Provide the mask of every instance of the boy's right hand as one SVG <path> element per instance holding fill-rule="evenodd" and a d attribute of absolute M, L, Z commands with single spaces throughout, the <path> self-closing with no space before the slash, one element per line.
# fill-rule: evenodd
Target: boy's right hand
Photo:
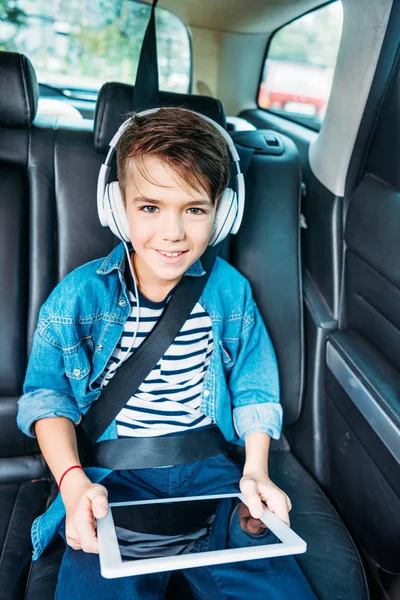
<path fill-rule="evenodd" d="M 65 527 L 66 535 L 66 540 L 69 546 L 76 550 L 82 550 L 88 553 L 98 553 L 98 542 L 96 528 L 95 518 L 101 518 L 107 515 L 108 511 L 108 493 L 106 488 L 99 484 L 93 484 L 82 471 L 77 473 L 69 472 L 70 480 L 64 479 L 61 492 L 66 511 L 66 523 Z"/>

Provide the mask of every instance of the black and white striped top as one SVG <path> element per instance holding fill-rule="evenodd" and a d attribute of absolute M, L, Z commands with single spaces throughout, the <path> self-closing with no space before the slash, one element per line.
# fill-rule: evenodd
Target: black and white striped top
<path fill-rule="evenodd" d="M 180 432 L 190 428 L 199 428 L 212 424 L 212 420 L 199 411 L 204 377 L 213 348 L 211 321 L 206 311 L 197 303 L 176 338 L 162 358 L 116 417 L 118 437 L 136 437 L 157 436 Z M 131 312 L 126 322 L 122 336 L 99 379 L 100 385 L 107 385 L 119 366 L 128 357 L 128 350 L 136 329 L 137 303 L 133 293 L 129 289 L 129 298 L 131 306 Z M 139 292 L 140 316 L 138 332 L 131 353 L 138 347 L 153 328 L 172 294 L 173 289 L 162 302 L 151 302 Z"/>

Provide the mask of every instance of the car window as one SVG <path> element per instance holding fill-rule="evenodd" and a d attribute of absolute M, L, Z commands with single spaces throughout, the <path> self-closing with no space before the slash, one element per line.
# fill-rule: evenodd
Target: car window
<path fill-rule="evenodd" d="M 323 121 L 330 93 L 342 29 L 343 13 L 341 1 L 337 1 L 304 15 L 275 32 L 270 41 L 268 48 L 258 95 L 258 106 L 317 130 Z"/>
<path fill-rule="evenodd" d="M 4 6 L 0 16 L 0 49 L 23 53 L 29 57 L 36 71 L 41 87 L 41 96 L 52 96 L 55 89 L 64 94 L 86 100 L 95 98 L 100 87 L 105 81 L 118 81 L 132 84 L 135 80 L 140 50 L 150 12 L 150 5 L 130 0 L 24 0 L 5 3 L 0 1 Z M 160 89 L 185 93 L 189 91 L 191 75 L 191 48 L 187 28 L 179 18 L 169 11 L 156 7 L 156 17 Z"/>

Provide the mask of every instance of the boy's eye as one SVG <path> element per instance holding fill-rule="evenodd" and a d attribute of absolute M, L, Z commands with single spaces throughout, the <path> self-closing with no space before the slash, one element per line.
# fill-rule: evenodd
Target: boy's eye
<path fill-rule="evenodd" d="M 152 213 L 157 212 L 155 211 L 159 208 L 153 205 L 147 205 L 149 206 L 144 206 L 139 209 L 147 213 Z M 151 210 L 148 210 L 149 209 Z"/>
<path fill-rule="evenodd" d="M 150 214 L 154 213 L 159 210 L 157 206 L 151 205 L 145 205 L 147 206 L 143 206 L 138 209 L 144 212 Z M 188 210 L 189 214 L 197 215 L 204 214 L 206 213 L 203 209 L 196 207 L 190 207 Z"/>
<path fill-rule="evenodd" d="M 201 208 L 193 207 L 192 207 L 187 210 L 192 211 L 200 211 L 198 212 L 194 212 L 189 214 L 200 215 L 198 214 L 203 214 L 204 212 Z"/>

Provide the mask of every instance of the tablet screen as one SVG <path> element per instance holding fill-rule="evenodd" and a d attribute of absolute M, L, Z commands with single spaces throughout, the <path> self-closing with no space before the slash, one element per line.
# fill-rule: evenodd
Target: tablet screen
<path fill-rule="evenodd" d="M 183 554 L 275 543 L 280 541 L 260 520 L 251 517 L 248 507 L 237 498 L 228 498 L 185 500 L 158 503 L 156 502 L 123 506 L 110 506 L 122 562 L 148 558 L 157 558 Z M 210 531 L 216 518 L 221 526 Z"/>

